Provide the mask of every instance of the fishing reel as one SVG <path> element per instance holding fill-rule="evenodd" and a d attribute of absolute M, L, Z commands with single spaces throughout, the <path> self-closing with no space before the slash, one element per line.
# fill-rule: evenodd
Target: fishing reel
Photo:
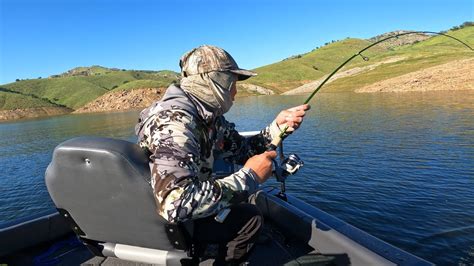
<path fill-rule="evenodd" d="M 288 176 L 296 174 L 296 173 L 304 164 L 304 163 L 299 156 L 293 153 L 290 154 L 290 155 L 282 160 L 279 165 L 276 161 L 274 161 L 274 165 L 276 166 L 274 170 L 274 174 L 278 182 L 284 182 Z"/>
<path fill-rule="evenodd" d="M 274 169 L 273 173 L 277 181 L 280 182 L 280 192 L 276 196 L 287 202 L 285 181 L 288 176 L 296 174 L 299 169 L 304 165 L 304 163 L 299 156 L 291 152 L 288 157 L 285 157 L 283 153 L 283 146 L 281 142 L 279 146 L 279 151 L 280 163 L 273 159 L 273 165 Z"/>

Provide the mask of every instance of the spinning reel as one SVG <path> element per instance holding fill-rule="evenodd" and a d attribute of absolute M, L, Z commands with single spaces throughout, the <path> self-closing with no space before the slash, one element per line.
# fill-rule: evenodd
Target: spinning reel
<path fill-rule="evenodd" d="M 280 141 L 279 148 L 279 163 L 275 160 L 273 160 L 273 173 L 277 181 L 280 182 L 280 191 L 276 196 L 286 201 L 288 200 L 285 193 L 286 191 L 285 181 L 288 176 L 296 174 L 299 169 L 305 164 L 297 154 L 291 153 L 286 158 L 283 152 L 283 145 Z"/>

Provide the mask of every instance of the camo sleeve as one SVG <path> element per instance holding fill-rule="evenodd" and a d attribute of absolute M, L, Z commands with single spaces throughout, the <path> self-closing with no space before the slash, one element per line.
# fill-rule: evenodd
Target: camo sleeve
<path fill-rule="evenodd" d="M 211 179 L 213 155 L 209 154 L 209 158 L 203 158 L 203 148 L 212 147 L 212 143 L 205 143 L 209 139 L 206 135 L 207 129 L 200 128 L 192 115 L 181 109 L 174 108 L 157 112 L 151 119 L 147 119 L 140 130 L 139 142 L 142 147 L 147 147 L 150 151 L 151 184 L 153 188 L 159 214 L 170 222 L 174 222 L 208 216 L 231 204 L 249 193 L 253 193 L 258 187 L 255 174 L 252 170 L 244 168 L 225 178 L 217 180 Z"/>

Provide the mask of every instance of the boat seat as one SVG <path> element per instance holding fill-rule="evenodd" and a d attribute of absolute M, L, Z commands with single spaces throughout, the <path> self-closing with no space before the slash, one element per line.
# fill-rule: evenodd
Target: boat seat
<path fill-rule="evenodd" d="M 159 216 L 156 212 L 156 206 L 150 183 L 149 158 L 147 153 L 136 144 L 122 140 L 94 137 L 78 137 L 64 142 L 55 148 L 52 161 L 48 167 L 45 176 L 47 188 L 52 199 L 61 214 L 70 221 L 74 231 L 84 240 L 127 245 L 157 250 L 172 251 L 178 252 L 170 242 L 165 231 L 166 220 Z"/>

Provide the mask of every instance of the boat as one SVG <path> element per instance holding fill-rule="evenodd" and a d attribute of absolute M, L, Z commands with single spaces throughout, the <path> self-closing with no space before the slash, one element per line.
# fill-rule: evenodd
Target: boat
<path fill-rule="evenodd" d="M 79 137 L 65 141 L 56 147 L 45 175 L 46 187 L 58 210 L 0 225 L 0 264 L 17 265 L 77 265 L 81 264 L 106 265 L 195 265 L 212 265 L 214 252 L 212 245 L 198 254 L 196 245 L 191 240 L 192 228 L 187 224 L 169 224 L 155 212 L 155 203 L 150 184 L 148 154 L 136 144 L 127 141 L 100 137 Z M 379 239 L 295 197 L 276 187 L 264 187 L 255 194 L 254 202 L 264 216 L 265 224 L 259 239 L 247 259 L 247 265 L 434 265 L 429 262 Z M 234 172 L 236 166 L 219 160 L 215 167 L 216 178 Z"/>

